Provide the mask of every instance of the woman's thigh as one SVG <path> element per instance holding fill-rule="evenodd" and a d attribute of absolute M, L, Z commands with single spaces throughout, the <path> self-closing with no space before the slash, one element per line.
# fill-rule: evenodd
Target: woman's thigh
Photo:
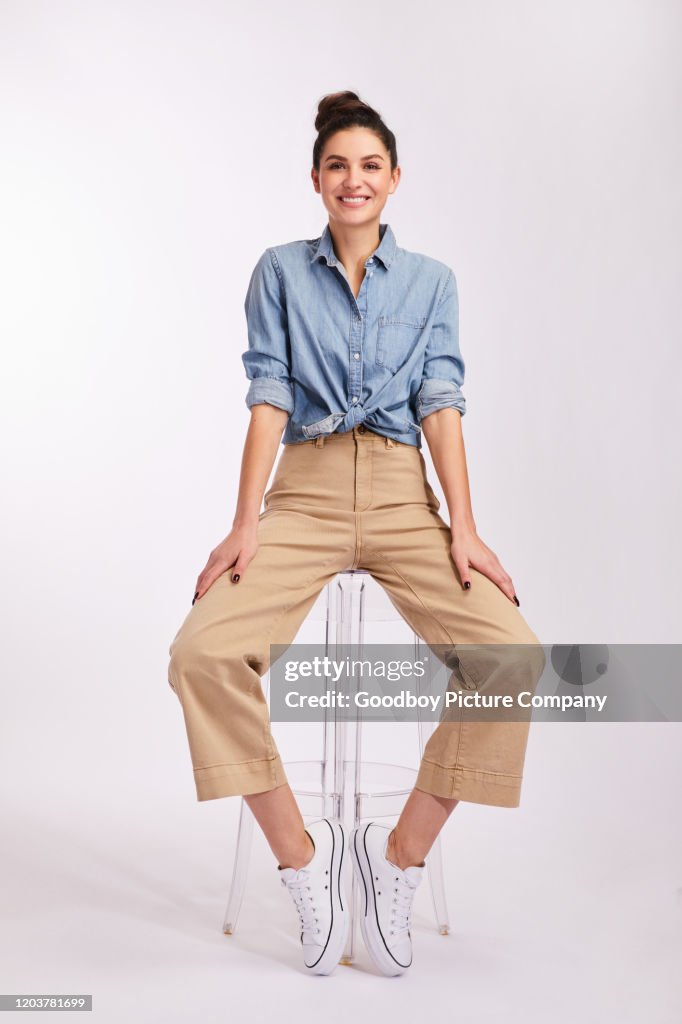
<path fill-rule="evenodd" d="M 232 583 L 232 568 L 220 575 L 200 599 L 190 608 L 172 641 L 169 653 L 177 658 L 182 650 L 207 657 L 224 657 L 230 654 L 254 653 L 262 675 L 266 670 L 270 643 L 290 643 L 325 584 L 351 560 L 354 542 L 351 526 L 335 517 L 327 518 L 291 509 L 274 508 L 261 514 L 258 526 L 258 549 L 237 583 Z"/>
<path fill-rule="evenodd" d="M 538 644 L 538 639 L 515 603 L 508 598 L 492 580 L 476 569 L 470 568 L 471 588 L 464 590 L 450 550 L 452 540 L 449 527 L 433 506 L 425 502 L 364 514 L 361 567 L 367 569 L 387 593 L 405 620 L 427 643 L 505 644 L 510 643 Z"/>

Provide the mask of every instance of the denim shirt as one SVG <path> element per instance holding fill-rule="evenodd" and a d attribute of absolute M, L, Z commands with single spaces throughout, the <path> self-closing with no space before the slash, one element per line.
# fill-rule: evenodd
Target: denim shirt
<path fill-rule="evenodd" d="M 300 443 L 335 431 L 345 432 L 362 423 L 377 433 L 421 449 L 421 420 L 430 413 L 449 406 L 465 414 L 465 399 L 460 390 L 464 379 L 464 365 L 458 341 L 458 296 L 455 275 L 447 265 L 431 257 L 399 248 L 389 224 L 380 224 L 380 243 L 365 263 L 365 274 L 356 300 L 343 266 L 336 257 L 328 223 L 319 239 L 294 241 L 265 249 L 252 272 L 245 301 L 249 349 L 241 357 L 250 383 L 246 397 L 247 407 L 266 402 L 290 413 L 281 444 Z"/>

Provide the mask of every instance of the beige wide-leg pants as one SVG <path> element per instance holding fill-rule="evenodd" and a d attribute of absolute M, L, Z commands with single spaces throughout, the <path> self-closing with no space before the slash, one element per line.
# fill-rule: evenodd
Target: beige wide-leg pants
<path fill-rule="evenodd" d="M 350 430 L 283 447 L 258 525 L 258 550 L 238 584 L 231 583 L 232 570 L 226 571 L 190 609 L 169 647 L 168 680 L 183 707 L 198 801 L 268 791 L 288 781 L 273 736 L 261 680 L 270 665 L 270 644 L 291 644 L 325 584 L 347 568 L 366 568 L 387 594 L 404 619 L 427 644 L 448 645 L 464 670 L 459 687 L 476 688 L 482 678 L 496 692 L 534 690 L 546 662 L 542 647 L 517 607 L 483 574 L 471 568 L 472 588 L 464 590 L 450 552 L 451 531 L 438 512 L 440 505 L 427 479 L 421 450 L 380 436 L 361 425 Z M 519 806 L 529 721 L 472 721 L 451 710 L 428 740 L 416 781 L 417 789 L 444 797 L 506 807 Z M 460 660 L 459 644 L 499 644 L 504 653 L 496 663 L 487 647 L 483 670 L 470 655 Z"/>

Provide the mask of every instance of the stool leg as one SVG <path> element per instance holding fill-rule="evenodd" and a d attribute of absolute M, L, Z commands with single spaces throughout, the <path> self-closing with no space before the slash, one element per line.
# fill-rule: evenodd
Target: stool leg
<path fill-rule="evenodd" d="M 333 806 L 332 815 L 338 820 L 344 823 L 345 807 L 345 774 L 346 722 L 338 716 L 338 708 L 324 708 L 324 729 L 322 770 L 323 774 L 323 791 L 329 794 Z M 345 590 L 340 578 L 336 578 L 327 584 L 327 617 L 325 641 L 325 655 L 330 656 L 330 645 L 340 645 L 347 641 L 347 612 L 344 601 Z M 350 963 L 343 953 L 339 963 Z M 351 861 L 346 852 L 346 865 Z M 350 931 L 353 925 L 351 918 Z"/>
<path fill-rule="evenodd" d="M 254 817 L 246 801 L 242 797 L 232 880 L 223 926 L 224 934 L 233 934 L 236 928 L 238 918 L 246 885 L 252 844 Z"/>
<path fill-rule="evenodd" d="M 241 797 L 241 803 L 232 879 L 222 931 L 226 934 L 233 934 L 236 928 L 241 907 L 247 879 L 252 846 L 254 817 L 247 802 Z M 270 675 L 269 670 L 261 681 L 266 700 L 268 699 Z"/>
<path fill-rule="evenodd" d="M 340 818 L 340 797 L 338 785 L 338 769 L 337 748 L 339 740 L 337 729 L 336 709 L 325 706 L 323 724 L 323 750 L 321 767 L 322 771 L 321 785 L 325 800 L 325 815 Z M 336 636 L 337 620 L 337 613 L 335 580 L 331 580 L 326 586 L 327 608 L 325 635 L 325 655 L 329 657 L 332 638 Z M 327 678 L 325 690 L 329 689 Z"/>
<path fill-rule="evenodd" d="M 439 933 L 443 935 L 449 934 L 450 927 L 444 881 L 441 836 L 439 835 L 434 842 L 426 858 L 429 879 L 436 922 Z M 418 706 L 418 732 L 420 761 L 423 756 L 425 747 L 429 737 L 437 724 L 424 719 L 420 708 Z M 415 632 L 414 636 L 415 650 L 415 660 L 419 660 L 422 644 L 421 638 Z M 419 678 L 417 678 L 417 695 L 419 696 L 420 687 Z"/>
<path fill-rule="evenodd" d="M 441 839 L 439 835 L 434 842 L 426 859 L 436 922 L 440 935 L 448 935 L 450 929 L 444 882 Z"/>
<path fill-rule="evenodd" d="M 353 821 L 352 828 L 356 828 L 360 825 L 362 817 L 362 715 L 360 707 L 355 708 L 355 727 L 354 760 Z M 351 923 L 348 940 L 343 962 L 348 964 L 353 961 L 356 938 L 356 929 L 362 912 L 361 901 L 363 896 L 356 873 L 351 867 L 352 876 L 350 901 Z M 358 649 L 358 658 L 362 659 L 364 652 L 365 593 L 364 580 L 360 579 L 359 599 L 354 609 L 354 624 Z M 348 833 L 350 841 L 352 831 L 349 826 Z"/>
<path fill-rule="evenodd" d="M 363 576 L 368 573 L 349 571 L 339 575 L 336 592 L 336 641 L 341 653 L 354 657 L 362 657 L 364 617 L 365 584 Z M 335 718 L 336 774 L 337 786 L 340 796 L 339 816 L 345 826 L 346 836 L 350 842 L 352 828 L 359 824 L 360 804 L 359 794 L 360 782 L 360 721 L 356 718 L 355 745 L 352 762 L 346 758 L 347 738 L 347 724 L 344 718 Z M 346 862 L 351 875 L 349 910 L 350 918 L 348 937 L 340 962 L 347 965 L 352 963 L 354 958 L 355 932 L 358 913 L 359 890 L 349 855 Z M 347 796 L 347 766 L 353 766 L 353 805 L 351 810 Z"/>

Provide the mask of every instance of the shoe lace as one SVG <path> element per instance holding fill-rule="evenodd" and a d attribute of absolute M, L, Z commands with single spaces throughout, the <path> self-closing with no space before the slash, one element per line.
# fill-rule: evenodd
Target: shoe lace
<path fill-rule="evenodd" d="M 304 869 L 300 869 L 296 877 L 289 880 L 281 879 L 281 884 L 287 888 L 291 894 L 297 909 L 301 926 L 301 942 L 303 942 L 304 935 L 313 936 L 320 934 L 321 930 L 318 926 L 317 910 L 312 892 L 312 888 L 309 884 L 309 873 Z"/>
<path fill-rule="evenodd" d="M 418 883 L 404 876 L 396 875 L 394 879 L 395 883 L 392 901 L 391 924 L 391 935 L 401 935 L 409 932 L 411 921 L 411 913 L 414 895 Z"/>

